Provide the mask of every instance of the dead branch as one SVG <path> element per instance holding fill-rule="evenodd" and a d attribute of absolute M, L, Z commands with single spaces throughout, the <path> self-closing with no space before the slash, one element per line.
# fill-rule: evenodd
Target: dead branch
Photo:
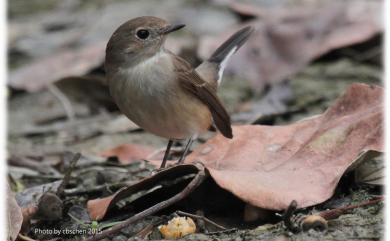
<path fill-rule="evenodd" d="M 238 229 L 236 228 L 231 228 L 229 229 L 222 230 L 211 232 L 206 233 L 209 235 L 216 235 L 230 233 L 236 232 Z"/>
<path fill-rule="evenodd" d="M 193 214 L 181 211 L 176 211 L 175 213 L 179 215 L 191 217 L 191 218 L 203 220 L 203 221 L 208 223 L 222 230 L 223 230 L 227 229 L 221 225 L 218 224 L 203 216 Z"/>
<path fill-rule="evenodd" d="M 206 176 L 205 170 L 202 165 L 202 167 L 192 181 L 179 193 L 174 196 L 151 207 L 137 214 L 117 225 L 113 226 L 113 227 L 91 237 L 86 240 L 89 241 L 97 241 L 109 236 L 118 232 L 123 228 L 129 225 L 146 217 L 164 209 L 181 200 L 186 197 L 191 193 L 205 180 Z"/>
<path fill-rule="evenodd" d="M 74 121 L 75 119 L 75 112 L 70 101 L 66 95 L 56 86 L 53 84 L 48 84 L 47 87 L 50 92 L 60 101 L 64 108 L 67 116 L 70 121 Z"/>
<path fill-rule="evenodd" d="M 97 185 L 88 189 L 87 189 L 83 187 L 64 190 L 64 194 L 67 196 L 83 195 L 87 194 L 91 194 L 100 192 L 113 189 L 117 190 L 124 187 L 127 187 L 134 184 L 136 182 L 134 181 L 129 181 L 127 182 L 117 183 L 109 184 Z"/>
<path fill-rule="evenodd" d="M 338 208 L 333 209 L 320 212 L 320 213 L 317 214 L 327 220 L 334 219 L 335 219 L 344 214 L 356 208 L 373 205 L 378 203 L 384 200 L 384 197 L 382 196 L 375 198 L 365 202 L 354 205 L 349 205 Z"/>

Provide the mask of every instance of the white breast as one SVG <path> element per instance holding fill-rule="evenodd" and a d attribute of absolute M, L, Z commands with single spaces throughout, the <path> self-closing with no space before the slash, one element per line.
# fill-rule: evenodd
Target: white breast
<path fill-rule="evenodd" d="M 173 71 L 173 65 L 171 59 L 169 55 L 162 51 L 145 61 L 139 64 L 134 67 L 129 68 L 120 70 L 122 75 L 127 77 L 126 81 L 130 85 L 135 85 L 133 86 L 138 87 L 143 91 L 150 92 L 151 96 L 155 94 L 154 91 L 160 92 L 170 86 L 174 79 L 172 75 Z"/>

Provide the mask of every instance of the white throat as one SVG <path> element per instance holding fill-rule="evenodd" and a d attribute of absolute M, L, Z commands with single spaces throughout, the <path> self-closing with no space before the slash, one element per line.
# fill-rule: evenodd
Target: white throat
<path fill-rule="evenodd" d="M 126 68 L 120 70 L 122 76 L 126 77 L 124 80 L 127 86 L 133 86 L 129 89 L 136 91 L 146 92 L 152 95 L 156 91 L 162 91 L 167 88 L 169 88 L 174 81 L 173 72 L 173 63 L 170 54 L 163 50 L 161 50 L 151 57 L 141 62 L 134 66 Z"/>
<path fill-rule="evenodd" d="M 146 67 L 155 65 L 159 63 L 162 57 L 164 57 L 166 54 L 164 50 L 160 50 L 160 51 L 156 53 L 152 56 L 148 58 L 134 66 L 131 68 L 141 68 L 141 69 Z"/>

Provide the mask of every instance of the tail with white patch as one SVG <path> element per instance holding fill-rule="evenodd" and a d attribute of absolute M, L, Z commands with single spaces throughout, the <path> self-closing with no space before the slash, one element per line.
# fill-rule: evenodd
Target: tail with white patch
<path fill-rule="evenodd" d="M 239 49 L 247 40 L 253 31 L 252 27 L 248 26 L 240 30 L 234 34 L 218 48 L 215 51 L 209 59 L 208 61 L 212 63 L 222 64 L 227 61 L 229 57 Z"/>
<path fill-rule="evenodd" d="M 211 82 L 211 80 L 215 81 L 219 84 L 221 81 L 223 72 L 226 66 L 228 59 L 245 43 L 253 32 L 254 31 L 253 27 L 248 26 L 238 31 L 234 34 L 219 47 L 215 51 L 208 60 L 204 62 L 196 69 L 200 76 L 204 78 L 206 81 Z"/>

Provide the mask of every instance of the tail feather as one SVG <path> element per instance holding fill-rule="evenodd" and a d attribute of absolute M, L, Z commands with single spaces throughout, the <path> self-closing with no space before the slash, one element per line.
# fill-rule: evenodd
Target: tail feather
<path fill-rule="evenodd" d="M 223 72 L 227 62 L 231 55 L 233 55 L 248 39 L 253 32 L 255 28 L 248 26 L 238 31 L 234 34 L 219 47 L 217 48 L 208 60 L 204 62 L 199 66 L 198 66 L 196 70 L 201 77 L 210 84 L 214 88 L 216 89 L 218 85 L 221 81 Z"/>
<path fill-rule="evenodd" d="M 247 40 L 254 30 L 253 27 L 248 26 L 238 31 L 234 34 L 219 47 L 214 52 L 208 60 L 209 62 L 216 63 L 221 63 L 227 58 L 225 57 L 230 57 L 230 55 L 238 50 Z"/>

